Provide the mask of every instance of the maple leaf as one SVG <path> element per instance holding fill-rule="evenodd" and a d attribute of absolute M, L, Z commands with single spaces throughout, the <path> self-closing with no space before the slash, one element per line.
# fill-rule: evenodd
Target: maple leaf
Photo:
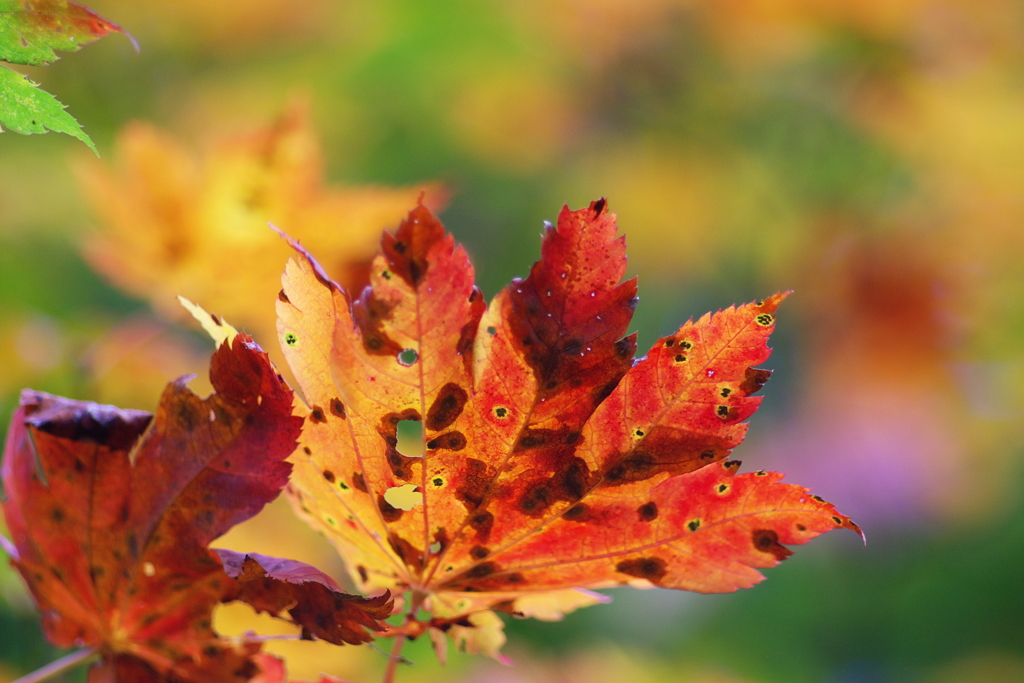
<path fill-rule="evenodd" d="M 127 292 L 147 299 L 160 312 L 173 320 L 181 317 L 176 298 L 180 294 L 209 307 L 249 330 L 258 339 L 276 337 L 274 309 L 266 304 L 276 294 L 281 265 L 290 252 L 266 224 L 288 225 L 293 236 L 316 248 L 335 278 L 360 290 L 382 229 L 396 224 L 423 190 L 412 188 L 327 186 L 324 181 L 321 146 L 312 130 L 306 106 L 295 102 L 273 123 L 245 135 L 216 141 L 197 153 L 155 127 L 136 121 L 118 135 L 116 167 L 88 158 L 78 168 L 79 183 L 103 229 L 88 240 L 83 249 L 93 267 Z M 441 195 L 436 187 L 427 187 L 430 198 Z"/>
<path fill-rule="evenodd" d="M 603 199 L 580 211 L 561 210 L 557 227 L 547 226 L 540 259 L 525 280 L 516 280 L 486 306 L 466 254 L 424 206 L 415 208 L 394 235 L 385 233 L 366 290 L 355 300 L 331 280 L 304 248 L 287 266 L 278 305 L 280 340 L 309 407 L 289 492 L 298 513 L 335 543 L 363 590 L 412 591 L 407 633 L 448 631 L 462 646 L 496 655 L 504 639 L 494 610 L 551 618 L 598 600 L 575 590 L 626 583 L 721 593 L 751 586 L 764 578 L 756 569 L 773 566 L 791 554 L 786 544 L 801 544 L 832 528 L 860 529 L 828 503 L 770 472 L 738 474 L 739 462 L 725 460 L 743 438 L 769 371 L 754 367 L 768 359 L 776 309 L 786 294 L 706 315 L 657 342 L 645 358 L 634 360 L 635 335 L 625 336 L 636 301 L 636 280 L 624 282 L 625 244 Z M 397 447 L 397 425 L 404 420 L 423 422 L 422 453 L 400 453 Z M 413 617 L 421 605 L 433 615 L 428 623 Z"/>
<path fill-rule="evenodd" d="M 125 33 L 122 28 L 106 20 L 79 4 L 65 0 L 0 0 L 0 60 L 15 64 L 34 65 L 48 63 L 59 59 L 54 50 L 77 51 L 81 47 L 113 32 Z"/>
<path fill-rule="evenodd" d="M 252 656 L 260 646 L 220 639 L 211 628 L 212 608 L 223 600 L 240 599 L 238 583 L 225 572 L 220 556 L 206 547 L 213 539 L 254 514 L 279 494 L 292 468 L 285 460 L 294 448 L 303 421 L 292 414 L 293 395 L 263 353 L 246 335 L 236 335 L 231 343 L 223 343 L 211 359 L 210 377 L 216 393 L 202 400 L 186 388 L 187 376 L 167 386 L 156 414 L 80 402 L 31 391 L 24 392 L 7 440 L 2 475 L 8 499 L 2 506 L 14 545 L 12 562 L 22 574 L 41 611 L 46 635 L 57 647 L 89 646 L 104 657 L 90 674 L 90 681 L 244 681 L 260 671 Z M 386 597 L 375 602 L 345 598 L 344 633 L 350 643 L 360 640 L 351 632 L 362 627 L 381 628 L 371 617 L 389 610 Z M 291 613 L 317 608 L 333 618 L 331 604 L 306 606 L 298 594 Z M 326 588 L 316 599 L 335 599 L 336 592 Z M 286 561 L 263 558 L 272 568 Z"/>
<path fill-rule="evenodd" d="M 5 129 L 24 134 L 44 133 L 49 130 L 68 134 L 82 141 L 98 154 L 95 145 L 76 120 L 65 111 L 65 106 L 50 94 L 38 88 L 38 84 L 9 68 L 0 67 L 0 131 Z"/>
<path fill-rule="evenodd" d="M 0 0 L 0 61 L 24 65 L 38 65 L 55 61 L 58 57 L 54 50 L 73 51 L 112 32 L 123 32 L 137 49 L 134 39 L 117 26 L 76 3 L 65 0 Z M 0 67 L 0 122 L 10 130 L 23 134 L 44 133 L 50 130 L 68 134 L 84 142 L 98 155 L 95 145 L 78 123 L 52 95 L 39 89 L 36 84 L 10 69 Z"/>
<path fill-rule="evenodd" d="M 339 645 L 344 643 L 357 644 L 371 641 L 372 637 L 365 629 L 376 631 L 385 630 L 378 622 L 390 616 L 394 604 L 389 593 L 370 599 L 344 594 L 333 579 L 310 565 L 298 561 L 271 557 L 256 553 L 244 554 L 229 550 L 217 549 L 227 574 L 238 582 L 223 600 L 239 599 L 251 605 L 258 611 L 278 616 L 286 610 L 295 624 L 301 626 L 306 640 L 314 637 Z"/>

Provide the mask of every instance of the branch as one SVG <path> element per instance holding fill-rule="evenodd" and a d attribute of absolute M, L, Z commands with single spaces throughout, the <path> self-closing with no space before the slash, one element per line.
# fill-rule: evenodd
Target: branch
<path fill-rule="evenodd" d="M 93 648 L 86 648 L 69 654 L 33 672 L 15 680 L 11 683 L 38 683 L 45 681 L 73 668 L 91 661 L 99 656 L 97 651 Z"/>

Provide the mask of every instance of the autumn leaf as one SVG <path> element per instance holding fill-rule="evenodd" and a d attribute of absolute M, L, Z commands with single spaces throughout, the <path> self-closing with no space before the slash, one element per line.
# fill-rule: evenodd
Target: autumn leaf
<path fill-rule="evenodd" d="M 48 63 L 59 59 L 54 50 L 67 51 L 77 51 L 81 47 L 113 32 L 125 33 L 122 28 L 106 20 L 79 4 L 65 0 L 0 0 L 0 60 L 15 64 L 34 65 Z"/>
<path fill-rule="evenodd" d="M 212 357 L 210 375 L 216 393 L 202 400 L 185 387 L 186 377 L 168 386 L 154 415 L 26 391 L 14 417 L 5 452 L 2 475 L 8 499 L 2 507 L 14 544 L 13 563 L 23 576 L 42 613 L 44 632 L 58 647 L 87 646 L 104 656 L 89 676 L 92 681 L 244 681 L 258 673 L 260 667 L 252 657 L 259 645 L 239 645 L 218 637 L 211 627 L 212 610 L 221 600 L 238 598 L 238 583 L 225 572 L 220 557 L 206 546 L 234 525 L 250 517 L 278 495 L 292 468 L 285 460 L 294 448 L 303 421 L 292 414 L 293 396 L 262 351 L 246 335 L 237 335 L 230 344 L 224 342 Z M 380 628 L 359 614 L 359 625 Z M 386 607 L 378 602 L 372 614 L 381 614 Z"/>
<path fill-rule="evenodd" d="M 373 640 L 366 630 L 381 631 L 385 629 L 379 622 L 392 614 L 393 602 L 389 593 L 370 599 L 344 594 L 334 580 L 310 565 L 298 561 L 271 557 L 255 553 L 244 554 L 229 550 L 217 549 L 226 571 L 236 582 L 223 601 L 238 599 L 250 604 L 258 611 L 278 616 L 286 610 L 294 623 L 302 627 L 304 638 L 310 639 L 314 637 L 339 645 L 346 643 L 359 644 Z"/>
<path fill-rule="evenodd" d="M 289 493 L 301 516 L 329 537 L 349 563 L 354 580 L 366 591 L 411 592 L 408 633 L 446 631 L 467 648 L 496 655 L 504 639 L 494 610 L 551 618 L 598 600 L 576 590 L 628 583 L 712 593 L 750 587 L 763 578 L 757 569 L 774 566 L 791 554 L 789 548 L 835 528 L 860 529 L 826 502 L 773 473 L 738 474 L 739 463 L 726 458 L 742 440 L 770 372 L 756 367 L 769 358 L 768 341 L 783 294 L 688 321 L 637 361 L 635 335 L 625 336 L 636 302 L 636 280 L 624 282 L 625 244 L 603 199 L 580 211 L 564 210 L 543 237 L 542 256 L 525 280 L 515 280 L 487 306 L 473 282 L 473 270 L 465 253 L 424 206 L 415 208 L 394 235 L 385 234 L 370 274 L 371 286 L 354 299 L 330 279 L 309 253 L 293 243 L 300 256 L 288 263 L 278 305 L 280 340 L 309 407 Z M 402 454 L 397 448 L 397 426 L 406 420 L 422 423 L 422 451 Z M 432 613 L 429 622 L 414 619 L 420 606 Z"/>
<path fill-rule="evenodd" d="M 54 50 L 73 51 L 112 32 L 126 33 L 120 28 L 78 4 L 64 0 L 0 0 L 0 62 L 25 65 L 38 65 L 55 61 L 58 57 Z M 84 142 L 98 155 L 95 145 L 79 124 L 54 97 L 20 74 L 6 68 L 0 68 L 0 123 L 9 130 L 23 134 L 45 133 L 50 130 L 68 134 Z"/>
<path fill-rule="evenodd" d="M 290 252 L 267 223 L 286 226 L 292 236 L 318 251 L 334 278 L 361 290 L 382 229 L 395 225 L 423 190 L 418 188 L 344 187 L 325 185 L 320 143 L 312 130 L 306 107 L 293 103 L 276 122 L 245 135 L 217 141 L 199 150 L 192 150 L 155 127 L 139 122 L 130 124 L 119 134 L 116 164 L 110 165 L 87 158 L 78 168 L 80 185 L 102 229 L 83 245 L 91 265 L 125 291 L 148 300 L 155 309 L 171 319 L 181 318 L 176 296 L 183 295 L 219 312 L 260 339 L 276 337 L 274 310 L 266 303 L 276 295 L 281 267 Z M 427 192 L 431 202 L 441 194 L 435 186 Z"/>

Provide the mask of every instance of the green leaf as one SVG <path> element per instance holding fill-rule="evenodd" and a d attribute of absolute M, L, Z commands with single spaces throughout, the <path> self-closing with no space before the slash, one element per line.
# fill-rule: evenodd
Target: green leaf
<path fill-rule="evenodd" d="M 58 57 L 53 50 L 73 51 L 112 32 L 124 32 L 120 27 L 107 21 L 84 7 L 66 0 L 0 0 L 0 60 L 18 64 L 35 65 L 55 61 Z"/>
<path fill-rule="evenodd" d="M 83 130 L 77 120 L 65 111 L 65 106 L 50 94 L 38 88 L 37 84 L 29 80 L 23 75 L 7 68 L 0 67 L 0 126 L 6 126 L 9 130 L 23 134 L 45 133 L 50 130 L 67 134 L 77 138 L 89 146 L 98 156 L 98 152 L 93 142 Z"/>

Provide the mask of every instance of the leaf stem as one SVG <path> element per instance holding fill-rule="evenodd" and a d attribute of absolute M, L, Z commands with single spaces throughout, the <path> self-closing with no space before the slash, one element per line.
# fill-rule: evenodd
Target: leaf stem
<path fill-rule="evenodd" d="M 95 648 L 90 647 L 71 653 L 12 682 L 13 683 L 40 683 L 56 676 L 66 671 L 96 659 L 99 655 Z"/>
<path fill-rule="evenodd" d="M 404 633 L 399 635 L 395 638 L 389 658 L 388 664 L 384 674 L 383 683 L 394 683 L 398 663 L 409 663 L 400 655 L 407 637 Z M 406 615 L 406 623 L 415 619 L 415 616 L 427 595 L 417 591 L 413 591 L 408 611 Z"/>

